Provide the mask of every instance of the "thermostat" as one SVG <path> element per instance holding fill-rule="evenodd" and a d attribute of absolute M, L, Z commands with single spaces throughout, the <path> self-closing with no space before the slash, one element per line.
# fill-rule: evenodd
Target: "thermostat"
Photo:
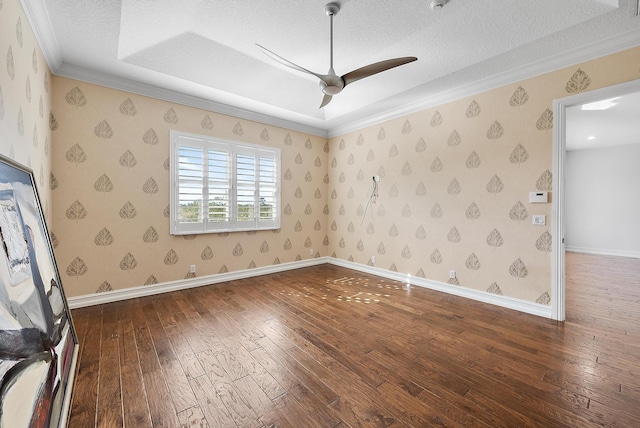
<path fill-rule="evenodd" d="M 548 192 L 544 191 L 545 192 L 530 192 L 529 195 L 529 202 L 532 203 L 548 203 Z"/>

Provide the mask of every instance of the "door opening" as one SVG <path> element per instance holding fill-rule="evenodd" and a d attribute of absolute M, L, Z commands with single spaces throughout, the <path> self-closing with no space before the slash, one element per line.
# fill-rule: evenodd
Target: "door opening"
<path fill-rule="evenodd" d="M 565 216 L 567 200 L 565 190 L 565 172 L 567 145 L 568 141 L 567 134 L 567 112 L 573 107 L 587 104 L 592 105 L 596 108 L 606 107 L 606 101 L 640 91 L 640 79 L 560 99 L 554 101 L 553 167 L 552 220 L 552 233 L 553 237 L 552 254 L 552 318 L 558 321 L 565 321 L 565 252 L 566 220 Z"/>

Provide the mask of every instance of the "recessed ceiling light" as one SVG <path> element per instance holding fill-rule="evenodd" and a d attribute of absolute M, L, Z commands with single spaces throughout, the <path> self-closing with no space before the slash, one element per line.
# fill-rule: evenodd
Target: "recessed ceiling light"
<path fill-rule="evenodd" d="M 591 135 L 592 136 L 588 136 L 587 139 L 588 140 L 595 140 L 596 138 L 595 136 Z"/>
<path fill-rule="evenodd" d="M 582 105 L 581 110 L 594 110 L 592 111 L 600 110 L 604 110 L 608 109 L 617 105 L 619 103 L 614 102 L 621 98 L 619 96 L 614 98 L 608 99 Z"/>

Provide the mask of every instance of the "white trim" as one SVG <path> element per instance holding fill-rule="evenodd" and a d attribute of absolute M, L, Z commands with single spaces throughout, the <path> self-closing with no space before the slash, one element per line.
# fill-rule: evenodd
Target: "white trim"
<path fill-rule="evenodd" d="M 44 1 L 40 1 L 20 0 L 22 8 L 35 36 L 37 42 L 42 51 L 46 61 L 52 72 L 54 72 L 62 65 L 62 55 L 49 18 L 49 14 Z"/>
<path fill-rule="evenodd" d="M 317 258 L 221 274 L 212 275 L 145 286 L 139 286 L 130 288 L 68 298 L 68 307 L 73 309 L 164 293 L 264 275 L 318 265 L 326 263 L 389 279 L 398 281 L 470 299 L 551 319 L 551 308 L 535 303 L 467 288 L 410 276 L 400 273 L 329 257 L 319 257 Z"/>
<path fill-rule="evenodd" d="M 195 134 L 170 129 L 170 234 L 179 235 L 280 229 L 281 220 L 281 148 L 272 147 Z M 180 151 L 184 149 L 190 151 L 192 158 L 198 157 L 194 166 L 202 168 L 202 176 L 198 179 L 188 174 L 186 180 L 194 185 L 198 182 L 199 196 L 204 205 L 200 222 L 181 222 L 179 218 L 179 206 L 181 186 L 180 172 L 185 165 L 186 171 L 194 171 L 184 162 L 180 161 Z M 212 181 L 209 169 L 211 160 L 208 156 L 212 151 L 224 155 L 227 168 L 224 183 L 221 187 L 228 196 L 227 206 L 228 218 L 224 221 L 209 221 L 210 196 L 209 187 Z M 244 182 L 254 186 L 252 196 L 255 209 L 253 221 L 240 221 L 238 199 L 243 185 L 242 172 L 238 173 L 240 156 L 254 161 L 253 180 Z M 262 218 L 260 199 L 270 194 L 265 190 L 269 187 L 273 188 L 273 219 Z M 275 168 L 275 175 L 270 175 L 262 169 L 262 160 L 266 162 L 273 161 Z"/>
<path fill-rule="evenodd" d="M 640 46 L 640 31 L 631 30 L 619 35 L 567 52 L 470 83 L 432 94 L 427 94 L 417 101 L 379 114 L 368 115 L 365 119 L 354 121 L 346 125 L 325 129 L 240 108 L 125 78 L 66 63 L 58 63 L 56 67 L 50 65 L 53 73 L 60 76 L 184 105 L 256 122 L 327 138 L 331 138 L 424 110 L 471 96 L 570 66 L 635 47 Z M 59 50 L 55 44 L 58 54 Z"/>
<path fill-rule="evenodd" d="M 267 266 L 244 270 L 173 281 L 150 285 L 146 285 L 94 294 L 72 297 L 68 298 L 68 306 L 72 309 L 108 303 L 169 292 L 209 285 L 230 281 L 254 277 L 291 270 L 323 264 L 327 263 L 327 257 L 316 258 Z"/>
<path fill-rule="evenodd" d="M 366 273 L 406 283 L 413 285 L 482 302 L 526 313 L 548 318 L 552 318 L 552 314 L 551 307 L 519 299 L 493 294 L 487 292 L 430 280 L 365 265 L 334 258 L 329 258 L 328 263 Z"/>
<path fill-rule="evenodd" d="M 580 247 L 566 246 L 565 250 L 568 252 L 572 252 L 589 254 L 609 256 L 625 257 L 632 258 L 640 258 L 640 252 L 625 251 L 606 249 L 599 249 Z"/>
<path fill-rule="evenodd" d="M 132 93 L 213 112 L 255 122 L 327 138 L 328 134 L 327 130 L 272 116 L 240 108 L 203 98 L 175 91 L 117 76 L 69 64 L 64 62 L 56 69 L 52 69 L 53 74 L 118 90 L 126 91 Z"/>
<path fill-rule="evenodd" d="M 564 161 L 566 150 L 566 109 L 571 106 L 584 104 L 640 91 L 640 79 L 631 81 L 555 100 L 554 99 L 553 148 L 553 173 L 552 223 L 552 236 L 554 237 L 552 247 L 552 288 L 552 309 L 553 319 L 560 321 L 565 321 L 565 257 L 564 232 L 565 228 L 564 195 L 565 188 L 564 181 Z"/>
<path fill-rule="evenodd" d="M 557 321 L 565 321 L 565 256 L 564 209 L 564 169 L 566 150 L 566 107 L 554 100 L 553 114 L 552 175 L 552 211 L 551 218 L 552 240 L 551 269 L 551 297 L 552 317 Z"/>
<path fill-rule="evenodd" d="M 451 89 L 427 95 L 415 102 L 383 113 L 370 116 L 364 119 L 352 122 L 346 125 L 329 129 L 328 136 L 333 137 L 342 135 L 415 113 L 430 108 L 471 96 L 557 70 L 635 47 L 640 46 L 640 33 L 636 28 L 621 34 L 566 52 L 561 53 L 542 60 L 513 69 L 464 85 L 457 86 Z"/>
<path fill-rule="evenodd" d="M 430 108 L 563 68 L 635 47 L 640 45 L 640 32 L 634 29 L 612 37 L 520 67 L 464 85 L 456 86 L 448 90 L 424 95 L 417 101 L 392 110 L 377 114 L 369 115 L 364 119 L 355 121 L 343 126 L 337 126 L 328 129 L 307 125 L 297 122 L 228 105 L 202 98 L 112 75 L 63 62 L 62 56 L 52 28 L 44 1 L 19 0 L 53 74 L 112 88 L 231 116 L 243 119 L 327 138 L 341 135 Z"/>

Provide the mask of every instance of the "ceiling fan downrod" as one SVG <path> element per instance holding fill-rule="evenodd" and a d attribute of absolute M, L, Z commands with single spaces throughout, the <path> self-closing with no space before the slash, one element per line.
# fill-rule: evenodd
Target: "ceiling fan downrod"
<path fill-rule="evenodd" d="M 326 95 L 332 96 L 341 92 L 345 85 L 343 79 L 336 75 L 333 66 L 334 51 L 333 46 L 333 19 L 340 9 L 340 4 L 336 2 L 332 2 L 325 5 L 325 12 L 330 19 L 330 67 L 327 73 L 327 79 L 320 80 L 319 85 L 322 92 Z"/>
<path fill-rule="evenodd" d="M 338 13 L 340 9 L 340 5 L 336 2 L 332 2 L 325 5 L 325 12 L 330 18 L 330 70 L 333 70 L 333 17 Z"/>

